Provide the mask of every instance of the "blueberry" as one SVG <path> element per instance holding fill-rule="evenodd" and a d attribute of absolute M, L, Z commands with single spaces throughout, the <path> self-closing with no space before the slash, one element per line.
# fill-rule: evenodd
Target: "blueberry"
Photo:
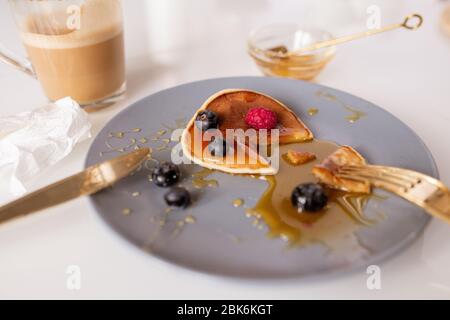
<path fill-rule="evenodd" d="M 188 207 L 191 203 L 191 198 L 190 194 L 185 188 L 175 187 L 165 194 L 164 198 L 167 204 L 168 205 L 172 207 L 177 207 L 184 208 Z"/>
<path fill-rule="evenodd" d="M 217 137 L 212 140 L 208 146 L 208 149 L 212 156 L 219 157 L 225 157 L 229 151 L 229 147 L 227 141 L 221 138 Z"/>
<path fill-rule="evenodd" d="M 219 119 L 217 114 L 211 111 L 206 110 L 204 111 L 200 111 L 197 115 L 195 122 L 196 127 L 200 130 L 202 131 L 206 131 L 212 129 L 217 129 L 219 124 Z"/>
<path fill-rule="evenodd" d="M 152 175 L 152 180 L 157 186 L 165 188 L 173 185 L 179 181 L 181 175 L 180 170 L 176 165 L 169 163 L 165 162 L 160 164 L 153 170 Z"/>
<path fill-rule="evenodd" d="M 328 198 L 323 187 L 319 184 L 311 183 L 305 183 L 297 186 L 293 191 L 291 197 L 291 201 L 293 206 L 298 209 L 299 212 L 317 212 L 323 209 L 326 205 L 328 201 Z"/>

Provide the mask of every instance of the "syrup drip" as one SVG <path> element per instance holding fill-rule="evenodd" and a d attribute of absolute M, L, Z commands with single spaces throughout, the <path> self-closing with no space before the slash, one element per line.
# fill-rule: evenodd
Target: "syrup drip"
<path fill-rule="evenodd" d="M 345 117 L 346 120 L 351 123 L 355 123 L 356 122 L 362 118 L 367 116 L 367 114 L 352 107 L 339 99 L 334 95 L 326 92 L 324 91 L 318 91 L 316 94 L 317 97 L 321 97 L 338 104 L 345 110 L 350 113 L 349 115 Z"/>
<path fill-rule="evenodd" d="M 187 225 L 191 225 L 196 223 L 197 221 L 195 217 L 191 215 L 189 215 L 184 218 L 184 219 L 176 221 L 176 226 L 172 233 L 172 237 L 176 237 L 182 233 Z"/>
<path fill-rule="evenodd" d="M 106 139 L 105 144 L 108 150 L 100 152 L 100 156 L 104 156 L 103 155 L 108 153 L 115 152 L 123 153 L 128 149 L 134 146 L 136 146 L 136 139 L 132 138 L 130 140 L 129 138 L 129 143 L 127 145 L 120 147 L 114 147 L 108 139 L 107 141 Z M 117 139 L 123 139 L 123 137 L 119 138 L 115 137 Z"/>
<path fill-rule="evenodd" d="M 209 176 L 214 173 L 214 171 L 209 169 L 203 169 L 193 174 L 192 175 L 192 184 L 194 188 L 199 189 L 204 189 L 210 187 L 217 187 L 219 184 L 217 180 L 211 179 L 205 179 Z"/>
<path fill-rule="evenodd" d="M 236 208 L 242 207 L 245 203 L 244 200 L 239 198 L 240 199 L 235 199 L 233 202 L 233 206 Z"/>
<path fill-rule="evenodd" d="M 142 128 L 136 128 L 129 130 L 113 132 L 109 133 L 105 143 L 107 150 L 100 152 L 100 156 L 103 156 L 105 154 L 114 152 L 123 153 L 132 148 L 137 149 L 141 147 L 138 143 L 142 144 L 146 144 L 150 141 L 159 143 L 159 145 L 155 146 L 155 151 L 162 151 L 166 150 L 170 148 L 171 139 L 165 137 L 166 134 L 171 133 L 176 130 L 184 127 L 186 121 L 183 119 L 177 119 L 175 127 L 163 125 L 167 129 L 162 129 L 156 132 L 153 136 L 149 135 L 142 135 L 139 137 L 128 137 L 129 134 L 135 135 L 142 132 Z M 120 146 L 114 146 L 118 141 L 122 142 Z M 124 140 L 129 142 L 125 145 L 122 144 Z M 118 140 L 117 141 L 113 143 L 114 140 Z"/>
<path fill-rule="evenodd" d="M 310 116 L 314 116 L 318 114 L 319 113 L 319 109 L 315 108 L 311 108 L 309 109 L 308 110 L 308 115 Z"/>
<path fill-rule="evenodd" d="M 123 131 L 113 132 L 109 133 L 108 137 L 110 138 L 114 138 L 121 139 L 128 133 L 138 133 L 142 131 L 142 129 L 140 128 L 135 128 L 127 131 Z"/>
<path fill-rule="evenodd" d="M 168 124 L 163 124 L 163 128 L 164 126 L 165 130 L 160 130 L 165 132 L 166 133 L 172 134 L 175 130 L 177 130 L 181 128 L 185 128 L 187 123 L 187 122 L 186 118 L 180 118 L 175 120 L 175 126 L 167 125 Z"/>
<path fill-rule="evenodd" d="M 132 211 L 130 208 L 125 208 L 122 210 L 122 214 L 125 216 L 127 216 L 131 215 Z"/>
<path fill-rule="evenodd" d="M 106 141 L 105 140 L 105 145 L 107 149 L 106 151 L 101 151 L 99 156 L 103 156 L 105 154 L 115 152 L 122 153 L 126 152 L 130 148 L 134 147 L 135 150 L 139 148 L 138 144 L 137 146 L 137 142 L 138 142 L 136 138 L 129 138 L 128 140 L 128 144 L 117 147 L 113 146 L 112 142 L 111 141 L 115 139 L 120 141 L 124 139 L 127 135 L 128 134 L 132 134 L 139 133 L 143 130 L 140 128 L 135 128 L 130 130 L 124 131 L 110 132 Z"/>
<path fill-rule="evenodd" d="M 175 219 L 171 215 L 176 211 L 173 207 L 168 207 L 162 215 L 156 216 L 152 216 L 149 223 L 156 224 L 156 229 L 150 234 L 148 239 L 141 247 L 148 252 L 152 252 L 154 248 L 155 243 L 158 238 L 163 230 L 169 230 L 172 238 L 177 238 L 189 225 L 193 225 L 197 223 L 197 218 L 191 214 L 188 214 L 183 217 Z"/>

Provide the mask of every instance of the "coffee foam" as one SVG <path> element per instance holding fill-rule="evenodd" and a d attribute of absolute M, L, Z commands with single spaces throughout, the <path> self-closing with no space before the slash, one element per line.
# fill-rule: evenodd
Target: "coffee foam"
<path fill-rule="evenodd" d="M 64 49 L 91 45 L 105 41 L 119 34 L 123 31 L 122 14 L 121 4 L 119 0 L 86 0 L 81 6 L 81 28 L 78 30 L 70 30 L 64 24 L 64 28 L 59 27 L 49 28 L 49 23 L 46 21 L 65 21 L 70 15 L 60 11 L 38 16 L 32 16 L 28 17 L 27 24 L 21 34 L 24 43 L 29 46 L 51 49 Z M 35 26 L 40 25 L 46 26 L 46 30 L 41 30 Z"/>

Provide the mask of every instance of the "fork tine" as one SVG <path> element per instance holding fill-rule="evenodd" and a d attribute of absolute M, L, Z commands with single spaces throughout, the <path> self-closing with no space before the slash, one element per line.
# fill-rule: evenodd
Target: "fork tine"
<path fill-rule="evenodd" d="M 383 167 L 367 166 L 363 167 L 351 166 L 347 166 L 340 168 L 339 172 L 352 173 L 362 173 L 360 172 L 368 173 L 383 174 L 385 175 L 394 177 L 400 180 L 403 180 L 408 182 L 412 184 L 414 184 L 418 182 L 418 178 L 416 177 L 410 176 L 410 175 L 403 172 L 398 172 L 390 170 L 388 169 L 390 168 Z"/>
<path fill-rule="evenodd" d="M 406 192 L 411 186 L 411 183 L 403 181 L 403 180 L 390 177 L 386 177 L 382 175 L 378 174 L 372 170 L 363 169 L 357 170 L 354 168 L 353 170 L 349 170 L 350 173 L 345 173 L 346 171 L 343 173 L 338 172 L 337 176 L 343 178 L 348 179 L 353 178 L 353 180 L 362 181 L 368 182 L 375 187 L 384 188 L 390 190 L 391 192 L 402 193 Z"/>
<path fill-rule="evenodd" d="M 339 168 L 335 174 L 336 178 L 349 179 L 357 181 L 369 182 L 372 186 L 381 188 L 391 192 L 411 202 L 424 209 L 429 213 L 450 223 L 450 190 L 441 182 L 434 178 L 418 172 L 400 168 L 380 166 L 347 166 Z"/>
<path fill-rule="evenodd" d="M 370 165 L 372 166 L 368 166 L 368 167 L 377 171 L 382 172 L 387 175 L 391 175 L 402 179 L 408 181 L 413 185 L 418 183 L 422 180 L 418 177 L 416 172 L 413 172 L 409 170 L 399 168 L 391 167 L 380 166 L 376 166 Z"/>
<path fill-rule="evenodd" d="M 350 174 L 346 173 L 341 173 L 339 172 L 334 175 L 338 178 L 352 180 L 359 182 L 366 182 L 367 180 L 366 178 L 362 177 L 358 174 L 354 173 Z"/>
<path fill-rule="evenodd" d="M 407 170 L 405 174 L 404 172 L 398 172 L 394 171 L 390 168 L 384 167 L 367 166 L 363 167 L 342 167 L 339 171 L 339 173 L 356 174 L 360 174 L 366 177 L 372 177 L 375 179 L 381 179 L 384 181 L 390 181 L 405 188 L 411 188 L 418 183 L 420 183 L 420 179 L 417 177 L 412 177 Z"/>
<path fill-rule="evenodd" d="M 349 174 L 341 173 L 336 173 L 336 177 L 345 179 L 349 179 L 361 182 L 368 182 L 375 187 L 386 188 L 389 190 L 397 192 L 404 192 L 407 190 L 408 186 L 392 179 L 386 179 L 382 177 L 378 176 L 369 175 L 362 173 L 353 173 Z"/>

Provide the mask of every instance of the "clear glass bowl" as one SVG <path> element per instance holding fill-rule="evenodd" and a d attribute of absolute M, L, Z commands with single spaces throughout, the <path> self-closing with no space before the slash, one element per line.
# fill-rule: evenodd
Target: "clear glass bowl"
<path fill-rule="evenodd" d="M 336 47 L 328 47 L 317 50 L 304 52 L 297 54 L 291 53 L 294 51 L 322 41 L 329 40 L 333 38 L 330 33 L 322 30 L 311 28 L 304 28 L 294 24 L 279 24 L 266 26 L 252 31 L 249 37 L 248 44 L 249 53 L 259 68 L 265 75 L 270 76 L 286 77 L 295 79 L 310 80 L 314 79 L 335 55 Z"/>

